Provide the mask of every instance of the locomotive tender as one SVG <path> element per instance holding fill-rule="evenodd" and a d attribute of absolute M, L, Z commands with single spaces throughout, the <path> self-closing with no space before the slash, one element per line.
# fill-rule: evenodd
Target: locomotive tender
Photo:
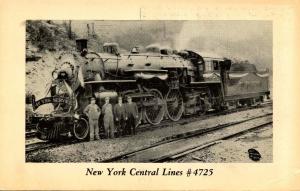
<path fill-rule="evenodd" d="M 154 46 L 147 46 L 145 53 L 140 53 L 135 47 L 129 54 L 120 54 L 117 43 L 104 43 L 103 48 L 104 52 L 98 53 L 87 50 L 87 39 L 76 39 L 77 51 L 63 52 L 58 59 L 57 67 L 52 73 L 53 81 L 49 91 L 50 96 L 36 101 L 34 95 L 31 100 L 34 110 L 42 104 L 51 103 L 54 107 L 54 111 L 49 114 L 38 117 L 37 134 L 38 138 L 45 140 L 59 139 L 63 135 L 72 135 L 79 140 L 87 138 L 89 129 L 88 120 L 84 114 L 83 110 L 92 96 L 96 97 L 98 105 L 102 107 L 104 98 L 109 96 L 114 103 L 117 96 L 131 96 L 133 101 L 137 103 L 139 110 L 139 122 L 158 125 L 163 119 L 169 119 L 177 122 L 183 115 L 202 114 L 208 111 L 225 109 L 230 105 L 249 105 L 255 102 L 262 102 L 265 97 L 269 97 L 268 71 L 259 73 L 253 65 L 248 64 L 252 70 L 242 68 L 247 64 L 233 64 L 231 60 L 213 55 L 208 55 L 192 50 L 185 50 L 175 54 L 171 49 Z M 233 65 L 233 70 L 229 70 Z"/>

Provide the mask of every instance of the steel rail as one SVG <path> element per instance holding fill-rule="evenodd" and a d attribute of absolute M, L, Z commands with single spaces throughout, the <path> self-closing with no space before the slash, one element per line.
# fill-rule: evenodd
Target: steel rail
<path fill-rule="evenodd" d="M 42 142 L 27 144 L 25 147 L 25 152 L 26 154 L 36 151 L 46 149 L 62 146 L 67 145 L 76 144 L 74 143 L 79 143 L 79 141 L 75 140 L 71 140 L 69 141 L 59 142 L 53 143 L 55 142 Z"/>
<path fill-rule="evenodd" d="M 207 128 L 195 130 L 191 132 L 187 132 L 173 136 L 165 138 L 161 141 L 155 143 L 149 146 L 139 149 L 116 156 L 106 159 L 105 159 L 100 162 L 111 162 L 118 161 L 124 159 L 129 158 L 139 152 L 154 148 L 155 147 L 161 146 L 169 143 L 191 138 L 199 136 L 203 136 L 209 133 L 213 132 L 227 128 L 231 126 L 240 124 L 253 120 L 260 118 L 261 118 L 272 115 L 274 113 L 270 113 L 263 115 L 254 117 L 247 119 L 234 122 L 230 122 L 228 123 L 222 124 Z M 156 161 L 150 161 L 153 162 L 158 162 L 162 160 L 163 159 L 160 159 Z"/>

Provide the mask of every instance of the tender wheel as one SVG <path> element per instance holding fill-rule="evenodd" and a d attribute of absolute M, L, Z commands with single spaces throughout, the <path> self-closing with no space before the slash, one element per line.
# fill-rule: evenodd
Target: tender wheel
<path fill-rule="evenodd" d="M 181 94 L 179 90 L 177 89 L 170 89 L 167 94 L 165 98 L 166 102 L 167 106 L 166 104 L 167 110 L 166 108 L 166 113 L 169 119 L 170 119 L 173 121 L 178 121 L 181 117 L 183 113 L 184 109 L 183 104 L 183 99 Z"/>
<path fill-rule="evenodd" d="M 89 125 L 86 119 L 82 118 L 78 120 L 77 123 L 74 124 L 73 130 L 73 134 L 76 139 L 81 140 L 86 139 L 88 135 L 89 131 Z"/>
<path fill-rule="evenodd" d="M 164 100 L 162 95 L 159 90 L 153 89 L 149 91 L 153 96 L 154 97 L 145 98 L 145 100 L 143 104 L 145 105 L 145 116 L 147 120 L 150 124 L 156 125 L 160 123 L 162 120 L 164 116 L 165 110 L 165 105 Z"/>

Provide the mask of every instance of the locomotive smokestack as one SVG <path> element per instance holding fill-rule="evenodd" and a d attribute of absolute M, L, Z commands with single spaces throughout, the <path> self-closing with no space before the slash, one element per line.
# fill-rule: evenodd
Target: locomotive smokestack
<path fill-rule="evenodd" d="M 76 45 L 77 51 L 82 52 L 83 49 L 86 49 L 87 51 L 87 39 L 76 39 Z"/>

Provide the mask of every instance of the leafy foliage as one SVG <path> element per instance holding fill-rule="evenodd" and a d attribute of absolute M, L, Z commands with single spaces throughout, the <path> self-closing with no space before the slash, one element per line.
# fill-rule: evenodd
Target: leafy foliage
<path fill-rule="evenodd" d="M 41 51 L 47 50 L 51 51 L 62 50 L 67 50 L 71 49 L 75 47 L 75 43 L 73 39 L 77 36 L 73 33 L 71 33 L 71 39 L 68 35 L 67 26 L 65 22 L 61 25 L 55 24 L 50 21 L 35 21 L 31 20 L 26 22 L 26 33 L 27 39 L 31 44 L 35 46 Z"/>

